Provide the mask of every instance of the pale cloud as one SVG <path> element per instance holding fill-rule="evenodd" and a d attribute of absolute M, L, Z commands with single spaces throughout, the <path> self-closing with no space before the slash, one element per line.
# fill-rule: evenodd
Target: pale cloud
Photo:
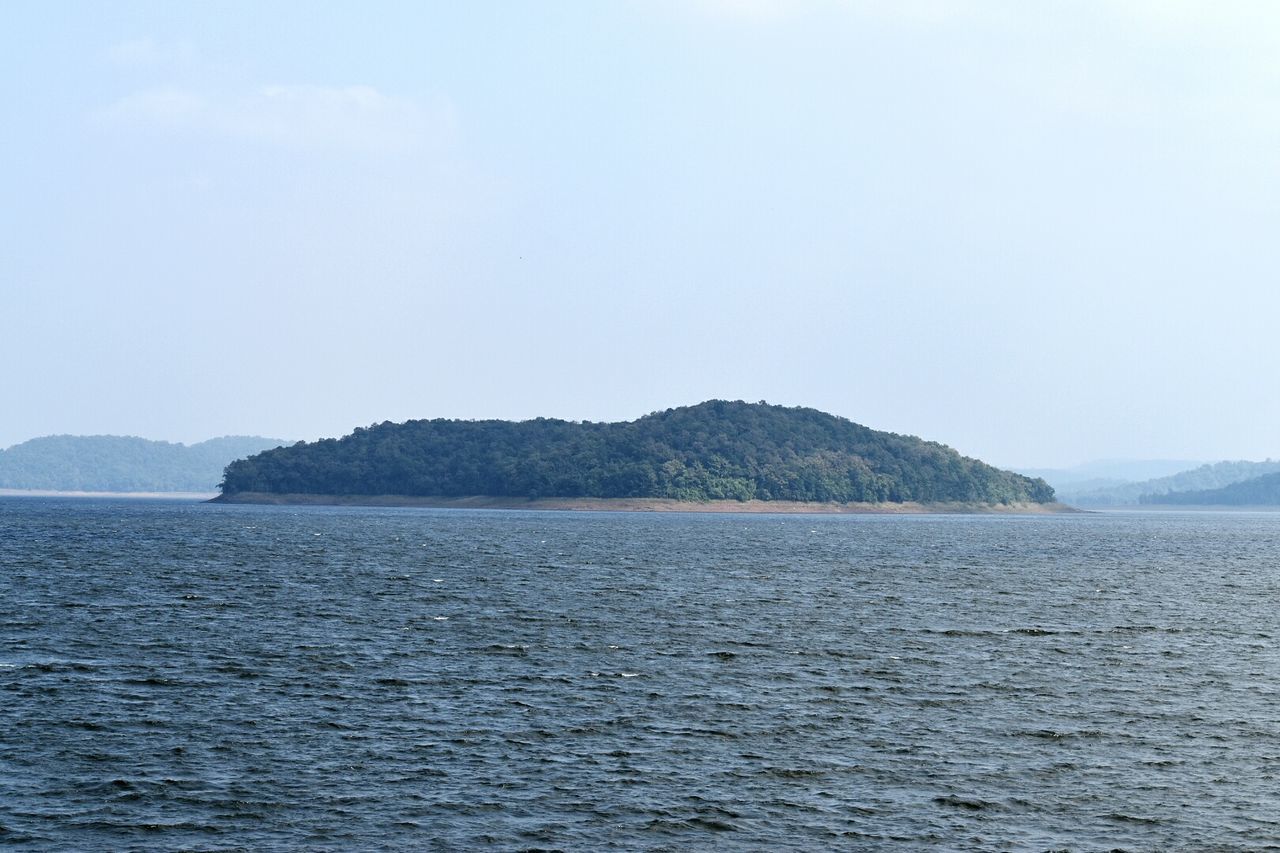
<path fill-rule="evenodd" d="M 1273 38 L 1276 34 L 1275 26 L 1280 23 L 1280 7 L 1271 0 L 1221 0 L 1215 3 L 1205 3 L 1201 0 L 1114 0 L 1114 7 L 1134 20 L 1160 29 L 1187 34 L 1202 32 L 1207 28 L 1211 31 L 1257 35 L 1269 33 Z"/>
<path fill-rule="evenodd" d="M 438 146 L 448 141 L 455 123 L 450 105 L 442 99 L 427 106 L 409 99 L 388 95 L 368 86 L 270 85 L 239 95 L 214 95 L 188 89 L 165 88 L 142 91 L 124 97 L 97 114 L 98 120 L 112 127 L 163 132 L 209 134 L 245 142 L 295 148 L 337 149 L 371 153 L 403 152 L 423 146 Z"/>
<path fill-rule="evenodd" d="M 691 6 L 704 16 L 768 30 L 771 26 L 821 18 L 826 22 L 843 19 L 856 25 L 890 24 L 953 34 L 960 44 L 980 33 L 998 53 L 1005 46 L 1026 46 L 1027 55 L 1018 58 L 1018 74 L 1009 76 L 1005 84 L 1071 115 L 1120 127 L 1165 129 L 1174 145 L 1191 136 L 1204 136 L 1250 157 L 1257 169 L 1275 174 L 1273 149 L 1280 132 L 1280 6 L 1273 0 L 1086 0 L 1051 5 L 1012 0 L 695 0 Z"/>
<path fill-rule="evenodd" d="M 1280 5 L 1239 0 L 1210 4 L 1177 0 L 1118 0 L 1088 7 L 1098 30 L 1114 34 L 1110 49 L 1068 53 L 1057 63 L 1045 63 L 1041 74 L 1022 81 L 1077 115 L 1138 127 L 1167 129 L 1172 145 L 1197 136 L 1213 137 L 1239 153 L 1238 145 L 1267 151 L 1266 161 L 1280 132 Z M 1267 171 L 1275 173 L 1274 166 L 1263 164 Z"/>
<path fill-rule="evenodd" d="M 733 0 L 696 0 L 695 4 L 701 12 L 709 16 L 762 22 L 773 21 L 799 11 L 801 5 L 807 6 L 811 4 L 800 0 Z"/>
<path fill-rule="evenodd" d="M 705 16 L 751 23 L 766 24 L 818 14 L 846 14 L 852 17 L 895 19 L 918 24 L 938 24 L 953 20 L 986 17 L 996 12 L 1001 4 L 981 3 L 972 0 L 694 0 L 691 6 Z"/>
<path fill-rule="evenodd" d="M 1146 32 L 1157 38 L 1202 38 L 1246 44 L 1274 43 L 1280 35 L 1280 5 L 1271 0 L 1222 0 L 1213 4 L 1197 0 L 1080 0 L 1070 4 L 1040 5 L 1017 0 L 684 0 L 672 4 L 673 10 L 694 10 L 703 16 L 765 24 L 820 14 L 886 20 L 925 25 L 976 22 L 1021 29 L 1065 14 L 1081 20 L 1095 20 L 1100 25 L 1116 25 Z"/>
<path fill-rule="evenodd" d="M 153 68 L 163 66 L 182 66 L 194 64 L 198 59 L 198 52 L 190 42 L 160 43 L 148 38 L 139 38 L 114 44 L 108 49 L 107 57 L 115 65 L 127 67 Z"/>

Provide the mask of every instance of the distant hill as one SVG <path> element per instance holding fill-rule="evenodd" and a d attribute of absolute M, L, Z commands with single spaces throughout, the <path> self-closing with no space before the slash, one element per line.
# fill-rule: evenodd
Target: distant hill
<path fill-rule="evenodd" d="M 1203 461 L 1161 459 L 1115 459 L 1093 461 L 1066 468 L 1015 468 L 1016 472 L 1035 478 L 1041 478 L 1054 487 L 1060 499 L 1068 492 L 1076 493 L 1113 486 L 1165 477 L 1201 466 Z"/>
<path fill-rule="evenodd" d="M 229 465 L 222 488 L 225 499 L 245 499 L 255 493 L 311 495 L 665 498 L 688 501 L 733 500 L 779 500 L 835 502 L 975 502 L 997 504 L 1053 501 L 1053 491 L 1047 484 L 970 459 L 941 444 L 875 430 L 816 410 L 713 400 L 696 406 L 671 409 L 624 423 L 580 423 L 541 418 L 522 422 L 497 421 L 423 420 L 375 425 L 342 438 L 272 449 Z"/>
<path fill-rule="evenodd" d="M 1280 473 L 1272 473 L 1242 481 L 1217 489 L 1178 492 L 1165 494 L 1153 494 L 1143 495 L 1139 502 L 1143 504 L 1204 505 L 1265 506 L 1280 505 Z"/>
<path fill-rule="evenodd" d="M 67 491 L 152 492 L 210 492 L 216 489 L 225 468 L 231 461 L 286 443 L 276 439 L 236 436 L 217 438 L 191 445 L 119 436 L 80 436 L 61 435 L 32 439 L 0 452 L 0 488 Z"/>
<path fill-rule="evenodd" d="M 1280 472 L 1280 461 L 1267 460 L 1262 462 L 1238 461 L 1226 461 L 1201 466 L 1192 470 L 1141 482 L 1120 484 L 1098 489 L 1078 490 L 1068 487 L 1061 489 L 1060 499 L 1078 506 L 1117 506 L 1138 504 L 1144 495 L 1153 496 L 1216 489 L 1263 475 Z"/>

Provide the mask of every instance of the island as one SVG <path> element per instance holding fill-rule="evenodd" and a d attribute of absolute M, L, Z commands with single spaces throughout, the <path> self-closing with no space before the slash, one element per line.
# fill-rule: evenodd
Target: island
<path fill-rule="evenodd" d="M 311 503 L 569 509 L 880 512 L 963 511 L 1065 511 L 1046 482 L 1001 470 L 938 443 L 872 429 L 816 409 L 717 400 L 653 413 L 629 422 L 598 423 L 542 418 L 518 422 L 495 420 L 414 420 L 359 428 L 347 436 L 267 450 L 228 465 L 216 501 L 227 503 Z"/>

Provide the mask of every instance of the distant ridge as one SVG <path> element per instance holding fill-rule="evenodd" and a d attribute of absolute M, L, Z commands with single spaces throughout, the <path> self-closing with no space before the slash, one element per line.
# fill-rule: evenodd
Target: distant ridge
<path fill-rule="evenodd" d="M 962 502 L 995 505 L 1053 502 L 1053 491 L 1045 482 L 994 468 L 935 442 L 874 430 L 818 410 L 711 400 L 698 405 L 657 412 L 627 423 L 580 423 L 544 418 L 521 422 L 497 421 L 425 420 L 378 424 L 341 438 L 272 449 L 229 465 L 222 486 L 223 500 L 279 499 L 279 495 L 352 497 L 357 496 L 555 498 L 645 498 L 684 501 L 787 501 L 885 504 Z"/>
<path fill-rule="evenodd" d="M 1273 473 L 1227 485 L 1217 489 L 1190 491 L 1142 496 L 1140 502 L 1146 504 L 1218 506 L 1271 506 L 1280 505 L 1280 473 Z"/>
<path fill-rule="evenodd" d="M 59 435 L 32 439 L 0 452 L 0 488 L 32 490 L 110 492 L 211 492 L 215 490 L 226 466 L 232 461 L 286 443 L 272 438 L 237 436 L 221 437 L 190 445 L 125 436 L 82 436 Z"/>
<path fill-rule="evenodd" d="M 1262 462 L 1240 461 L 1226 461 L 1204 465 L 1168 476 L 1137 482 L 1132 482 L 1085 490 L 1064 486 L 1059 491 L 1064 501 L 1080 506 L 1115 506 L 1157 502 L 1146 500 L 1146 497 L 1215 490 L 1268 474 L 1280 473 L 1280 461 L 1268 460 Z"/>
<path fill-rule="evenodd" d="M 1068 468 L 1039 468 L 1019 467 L 1012 469 L 1027 476 L 1041 478 L 1054 487 L 1060 498 L 1068 492 L 1081 492 L 1091 489 L 1155 479 L 1173 475 L 1205 465 L 1204 460 L 1146 459 L 1102 459 L 1079 464 Z"/>

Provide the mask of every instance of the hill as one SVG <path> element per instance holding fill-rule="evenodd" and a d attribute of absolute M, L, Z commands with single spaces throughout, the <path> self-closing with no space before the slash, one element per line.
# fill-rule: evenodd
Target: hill
<path fill-rule="evenodd" d="M 279 440 L 259 437 L 227 436 L 189 445 L 121 436 L 80 436 L 60 435 L 32 439 L 0 452 L 0 488 L 69 491 L 146 492 L 209 492 L 216 488 L 226 466 L 232 461 L 285 443 Z"/>
<path fill-rule="evenodd" d="M 1227 461 L 1204 465 L 1166 477 L 1087 490 L 1065 487 L 1059 490 L 1061 499 L 1079 506 L 1110 506 L 1135 505 L 1141 502 L 1143 496 L 1164 495 L 1217 489 L 1267 474 L 1280 472 L 1280 461 L 1267 460 L 1263 462 Z"/>
<path fill-rule="evenodd" d="M 1066 468 L 1014 468 L 1017 472 L 1033 478 L 1042 478 L 1053 487 L 1061 500 L 1067 492 L 1082 492 L 1165 477 L 1201 466 L 1203 461 L 1160 459 L 1114 459 L 1093 461 Z"/>
<path fill-rule="evenodd" d="M 875 430 L 816 410 L 737 402 L 715 401 L 655 413 L 627 423 L 570 422 L 543 418 L 521 422 L 497 421 L 425 420 L 378 424 L 344 437 L 277 448 L 229 465 L 222 486 L 224 500 L 246 500 L 255 495 L 403 496 L 545 498 L 662 498 L 686 501 L 922 502 L 1047 503 L 1054 499 L 1048 484 L 989 466 L 935 442 Z"/>
<path fill-rule="evenodd" d="M 1280 473 L 1273 473 L 1239 482 L 1217 489 L 1191 491 L 1163 494 L 1143 495 L 1139 501 L 1143 504 L 1188 505 L 1210 505 L 1261 506 L 1280 505 Z"/>

